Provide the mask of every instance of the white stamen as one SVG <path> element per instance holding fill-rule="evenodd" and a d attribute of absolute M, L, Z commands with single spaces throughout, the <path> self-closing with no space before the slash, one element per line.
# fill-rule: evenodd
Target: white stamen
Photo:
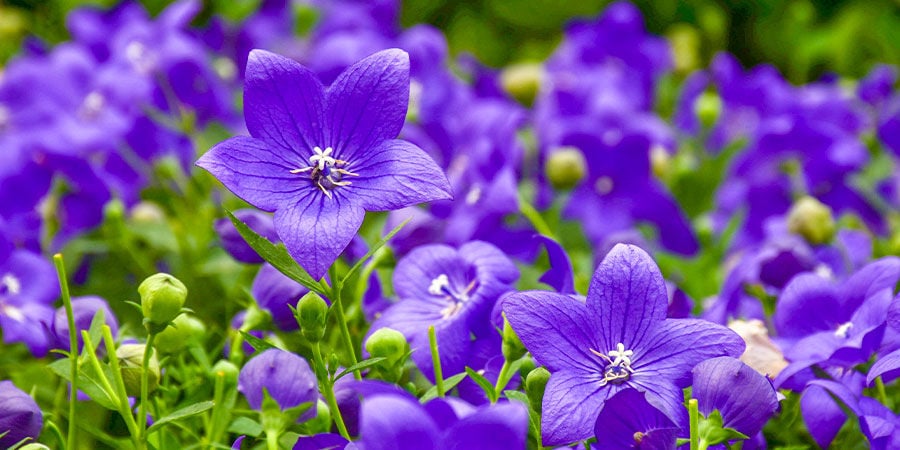
<path fill-rule="evenodd" d="M 83 101 L 79 112 L 86 118 L 92 118 L 97 116 L 102 110 L 105 104 L 105 98 L 101 92 L 93 91 L 87 95 Z"/>
<path fill-rule="evenodd" d="M 24 322 L 25 317 L 21 310 L 13 306 L 7 305 L 0 305 L 0 312 L 10 318 L 18 322 Z"/>
<path fill-rule="evenodd" d="M 446 274 L 441 274 L 432 280 L 428 290 L 430 294 L 438 296 L 445 295 L 443 289 L 450 286 L 449 280 Z"/>
<path fill-rule="evenodd" d="M 137 72 L 145 75 L 151 73 L 154 69 L 156 64 L 154 56 L 142 42 L 136 41 L 132 41 L 126 46 L 125 53 L 126 59 L 129 61 Z"/>
<path fill-rule="evenodd" d="M 609 382 L 621 380 L 627 380 L 634 371 L 631 367 L 632 362 L 631 357 L 635 353 L 631 350 L 626 348 L 623 343 L 618 343 L 615 350 L 609 351 L 607 355 L 593 349 L 589 349 L 590 352 L 606 361 L 607 365 L 604 369 L 603 375 L 604 377 L 601 381 L 601 385 L 605 385 Z"/>
<path fill-rule="evenodd" d="M 8 273 L 3 275 L 0 279 L 0 286 L 4 286 L 7 292 L 11 295 L 18 295 L 21 291 L 21 284 L 18 278 L 16 278 L 12 273 Z"/>
<path fill-rule="evenodd" d="M 475 185 L 470 189 L 465 198 L 465 202 L 469 205 L 473 205 L 477 203 L 481 197 L 482 191 L 481 186 Z"/>
<path fill-rule="evenodd" d="M 853 327 L 853 323 L 851 322 L 846 322 L 838 327 L 838 328 L 834 333 L 836 337 L 845 338 L 849 337 L 848 336 L 849 330 Z"/>

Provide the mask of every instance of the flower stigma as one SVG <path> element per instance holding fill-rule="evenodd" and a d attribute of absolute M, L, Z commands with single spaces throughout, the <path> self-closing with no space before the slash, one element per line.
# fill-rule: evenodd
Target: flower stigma
<path fill-rule="evenodd" d="M 321 148 L 317 146 L 313 148 L 314 153 L 309 159 L 309 166 L 291 170 L 291 174 L 310 172 L 310 178 L 316 185 L 328 198 L 332 198 L 331 190 L 339 186 L 347 186 L 353 184 L 349 181 L 342 181 L 344 176 L 358 176 L 358 174 L 347 170 L 342 167 L 349 163 L 332 156 L 333 151 L 332 147 Z"/>
<path fill-rule="evenodd" d="M 631 349 L 626 350 L 624 343 L 618 343 L 615 350 L 608 351 L 608 355 L 599 352 L 593 349 L 589 349 L 590 352 L 606 361 L 607 365 L 604 370 L 604 377 L 601 381 L 601 386 L 608 384 L 606 383 L 620 384 L 628 380 L 634 371 L 631 367 L 632 362 L 631 357 L 634 353 Z"/>
<path fill-rule="evenodd" d="M 429 294 L 439 297 L 443 297 L 449 300 L 449 305 L 441 311 L 443 318 L 449 318 L 458 312 L 462 307 L 462 305 L 470 299 L 470 294 L 477 286 L 477 281 L 473 280 L 461 293 L 453 288 L 446 274 L 441 274 L 432 280 L 428 290 Z"/>
<path fill-rule="evenodd" d="M 850 330 L 853 326 L 853 322 L 846 322 L 838 327 L 834 334 L 837 337 L 843 338 L 847 338 Z"/>
<path fill-rule="evenodd" d="M 21 284 L 18 278 L 17 278 L 10 273 L 6 273 L 0 279 L 0 295 L 18 295 L 21 291 Z"/>

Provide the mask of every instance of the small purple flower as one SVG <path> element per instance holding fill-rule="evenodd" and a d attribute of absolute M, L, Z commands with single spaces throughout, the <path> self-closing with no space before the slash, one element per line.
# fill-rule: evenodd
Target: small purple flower
<path fill-rule="evenodd" d="M 620 391 L 607 400 L 597 419 L 594 432 L 598 442 L 590 447 L 595 450 L 636 449 L 650 450 L 667 449 L 674 449 L 679 432 L 679 429 L 673 421 L 647 401 L 643 392 L 629 388 Z"/>
<path fill-rule="evenodd" d="M 43 418 L 40 408 L 28 394 L 19 389 L 10 381 L 0 381 L 0 447 L 9 448 L 26 438 L 37 439 L 41 432 L 43 425 Z"/>
<path fill-rule="evenodd" d="M 406 336 L 413 351 L 412 358 L 426 376 L 433 377 L 431 357 L 428 348 L 427 328 L 434 324 L 444 373 L 461 373 L 472 348 L 471 334 L 477 337 L 496 333 L 490 321 L 490 314 L 498 297 L 510 291 L 519 274 L 514 264 L 497 248 L 484 242 L 475 241 L 466 244 L 457 249 L 444 245 L 430 245 L 418 247 L 399 262 L 394 272 L 393 285 L 399 301 L 385 311 L 372 325 L 371 331 L 384 327 L 393 328 Z"/>
<path fill-rule="evenodd" d="M 693 368 L 693 377 L 692 396 L 697 399 L 700 411 L 707 417 L 715 410 L 719 411 L 723 420 L 723 427 L 733 429 L 751 437 L 761 431 L 763 426 L 779 408 L 777 393 L 770 380 L 737 359 L 728 357 L 719 357 L 704 361 Z"/>
<path fill-rule="evenodd" d="M 0 329 L 5 343 L 24 342 L 35 357 L 43 357 L 51 346 L 50 337 L 44 330 L 49 328 L 53 318 L 53 303 L 59 295 L 58 281 L 52 265 L 40 255 L 24 250 L 13 250 L 5 261 L 0 261 Z"/>
<path fill-rule="evenodd" d="M 258 305 L 271 313 L 273 322 L 280 330 L 289 331 L 295 330 L 299 327 L 289 306 L 295 306 L 301 297 L 307 293 L 308 289 L 283 274 L 271 265 L 267 263 L 262 265 L 253 282 L 251 292 Z"/>
<path fill-rule="evenodd" d="M 292 353 L 278 349 L 268 349 L 247 362 L 240 372 L 238 382 L 238 390 L 243 393 L 251 407 L 260 410 L 264 397 L 264 388 L 283 410 L 295 407 L 307 402 L 314 403 L 311 411 L 315 411 L 315 403 L 318 399 L 317 380 L 305 359 Z"/>
<path fill-rule="evenodd" d="M 249 245 L 237 231 L 230 219 L 223 218 L 216 221 L 214 225 L 216 231 L 220 238 L 223 247 L 232 257 L 241 262 L 251 264 L 258 264 L 265 261 Z M 242 209 L 232 212 L 236 217 L 247 225 L 255 232 L 273 242 L 279 241 L 271 215 L 252 209 Z"/>
<path fill-rule="evenodd" d="M 289 59 L 260 50 L 251 52 L 246 72 L 244 102 L 247 127 L 252 137 L 234 137 L 213 147 L 196 163 L 214 175 L 235 194 L 262 210 L 275 212 L 275 228 L 291 255 L 316 279 L 321 278 L 359 229 L 366 211 L 392 210 L 427 201 L 451 198 L 450 187 L 443 173 L 425 152 L 409 142 L 395 139 L 403 125 L 409 97 L 409 59 L 405 52 L 393 48 L 371 55 L 345 70 L 327 90 L 309 69 Z"/>
<path fill-rule="evenodd" d="M 568 296 L 542 291 L 532 291 L 513 294 L 505 299 L 503 309 L 510 323 L 534 358 L 548 368 L 552 375 L 544 393 L 542 425 L 544 445 L 559 445 L 590 438 L 597 415 L 609 397 L 629 387 L 646 393 L 647 401 L 679 425 L 686 420 L 682 389 L 690 384 L 690 370 L 705 359 L 720 356 L 739 356 L 745 347 L 739 335 L 721 326 L 698 319 L 666 319 L 668 302 L 665 282 L 651 257 L 638 247 L 620 244 L 614 247 L 600 264 L 592 280 L 585 303 Z"/>
<path fill-rule="evenodd" d="M 110 327 L 111 333 L 115 336 L 118 331 L 118 323 L 114 314 L 107 303 L 103 298 L 96 296 L 72 297 L 72 307 L 74 319 L 77 331 L 78 347 L 80 351 L 83 346 L 83 340 L 80 331 L 89 329 L 94 317 L 100 309 L 104 315 L 104 323 Z M 56 311 L 52 325 L 52 330 L 56 340 L 56 348 L 69 350 L 69 328 L 66 311 L 64 307 L 59 307 Z M 100 344 L 98 342 L 94 342 L 95 346 Z"/>

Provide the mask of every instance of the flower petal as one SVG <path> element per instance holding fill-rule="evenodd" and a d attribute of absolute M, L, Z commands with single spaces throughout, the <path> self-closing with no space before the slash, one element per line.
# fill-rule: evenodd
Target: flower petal
<path fill-rule="evenodd" d="M 329 128 L 328 145 L 334 149 L 336 158 L 353 163 L 381 142 L 398 136 L 405 120 L 409 96 L 409 55 L 400 49 L 389 49 L 374 54 L 358 62 L 339 75 L 333 84 L 327 89 L 326 97 Z"/>
<path fill-rule="evenodd" d="M 882 381 L 887 385 L 900 376 L 900 350 L 896 350 L 892 352 L 880 357 L 870 368 L 866 378 L 866 384 L 871 386 L 876 377 L 882 377 Z"/>
<path fill-rule="evenodd" d="M 316 146 L 326 148 L 325 138 L 323 132 L 326 125 L 324 116 L 325 104 L 324 88 L 316 76 L 308 69 L 295 61 L 276 54 L 261 50 L 252 50 L 249 55 L 246 71 L 244 99 L 245 118 L 248 130 L 252 136 L 267 141 L 271 145 L 293 153 L 300 159 L 292 169 L 303 167 Z"/>
<path fill-rule="evenodd" d="M 261 140 L 243 136 L 231 138 L 216 145 L 200 158 L 196 164 L 216 177 L 223 185 L 240 198 L 261 209 L 271 212 L 292 202 L 298 195 L 313 190 L 313 185 L 300 174 L 293 174 L 289 172 L 297 168 L 284 153 Z"/>
<path fill-rule="evenodd" d="M 321 279 L 355 235 L 362 223 L 365 213 L 363 209 L 337 195 L 329 198 L 314 191 L 302 198 L 292 207 L 279 209 L 274 216 L 276 230 L 291 256 L 316 280 Z"/>
<path fill-rule="evenodd" d="M 774 324 L 780 338 L 800 338 L 818 331 L 831 330 L 833 326 L 841 323 L 849 319 L 849 314 L 841 318 L 838 290 L 830 280 L 811 273 L 796 275 L 787 285 L 779 298 L 773 318 Z"/>
<path fill-rule="evenodd" d="M 347 189 L 354 196 L 360 199 L 360 203 L 366 210 L 379 211 L 398 209 L 428 201 L 452 199 L 451 188 L 444 173 L 431 158 L 421 149 L 408 141 L 391 139 L 382 142 L 375 147 L 356 157 L 346 168 L 360 176 L 347 178 L 353 183 Z"/>
<path fill-rule="evenodd" d="M 650 404 L 645 398 L 645 394 L 635 389 L 625 389 L 608 399 L 599 414 L 594 428 L 594 432 L 597 438 L 597 442 L 592 448 L 599 450 L 631 448 L 638 448 L 669 449 L 674 449 L 678 430 L 674 422 L 663 413 Z M 648 446 L 648 439 L 653 439 L 654 446 Z M 640 432 L 641 440 L 637 442 L 635 437 Z"/>
<path fill-rule="evenodd" d="M 416 402 L 403 397 L 390 395 L 381 395 L 363 400 L 360 421 L 360 430 L 361 442 L 366 450 L 424 450 L 437 448 L 439 436 L 439 431 L 436 425 L 423 408 Z"/>
<path fill-rule="evenodd" d="M 508 402 L 484 407 L 459 421 L 443 433 L 442 448 L 463 450 L 468 449 L 475 449 L 488 450 L 525 449 L 528 423 L 528 411 L 524 404 L 517 402 Z"/>
<path fill-rule="evenodd" d="M 512 294 L 503 299 L 503 310 L 512 327 L 524 345 L 539 363 L 545 365 L 551 372 L 568 369 L 584 372 L 596 373 L 600 378 L 606 363 L 589 351 L 592 349 L 600 351 L 596 338 L 591 331 L 592 327 L 588 309 L 576 299 L 556 293 L 543 291 L 529 291 Z"/>
<path fill-rule="evenodd" d="M 757 434 L 772 415 L 778 410 L 779 406 L 776 390 L 769 380 L 736 358 L 726 357 L 717 357 L 702 362 L 693 369 L 692 396 L 698 400 L 700 411 L 708 416 L 713 410 L 719 410 L 722 415 L 725 427 L 731 428 L 749 436 Z"/>
<path fill-rule="evenodd" d="M 607 255 L 596 270 L 587 294 L 587 305 L 592 314 L 598 319 L 603 348 L 596 349 L 603 352 L 615 349 L 618 343 L 623 343 L 630 348 L 643 339 L 654 323 L 665 320 L 668 302 L 667 290 L 662 276 L 656 264 L 644 250 L 632 245 L 617 244 Z"/>
<path fill-rule="evenodd" d="M 435 278 L 442 274 L 446 275 L 452 281 L 457 281 L 463 285 L 468 282 L 466 278 L 466 264 L 455 248 L 440 244 L 418 246 L 398 262 L 393 275 L 393 284 L 394 290 L 398 297 L 416 299 L 429 297 L 428 292 L 429 286 Z"/>
<path fill-rule="evenodd" d="M 542 405 L 542 439 L 545 446 L 559 446 L 591 437 L 598 414 L 607 398 L 617 392 L 620 388 L 608 385 L 604 386 L 599 383 L 603 376 L 599 371 L 592 377 L 588 377 L 581 373 L 566 371 L 553 372 L 545 389 Z"/>

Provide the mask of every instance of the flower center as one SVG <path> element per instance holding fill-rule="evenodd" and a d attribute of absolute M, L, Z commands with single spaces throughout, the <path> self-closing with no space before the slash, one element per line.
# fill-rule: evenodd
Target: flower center
<path fill-rule="evenodd" d="M 853 322 L 846 322 L 838 327 L 834 334 L 837 337 L 843 338 L 847 338 L 850 330 L 853 326 Z"/>
<path fill-rule="evenodd" d="M 18 278 L 10 273 L 5 273 L 0 279 L 0 296 L 4 296 L 8 295 L 13 296 L 19 294 L 21 291 L 21 284 Z"/>
<path fill-rule="evenodd" d="M 607 364 L 604 370 L 604 377 L 601 381 L 601 386 L 609 383 L 620 384 L 630 379 L 630 375 L 635 372 L 631 367 L 632 362 L 631 357 L 633 354 L 633 350 L 626 350 L 624 343 L 618 343 L 616 349 L 608 352 L 608 356 L 593 349 L 588 349 L 594 354 L 602 358 Z"/>
<path fill-rule="evenodd" d="M 450 303 L 447 307 L 441 311 L 443 318 L 448 318 L 456 314 L 469 299 L 471 293 L 477 286 L 477 281 L 474 280 L 470 283 L 461 291 L 452 286 L 446 274 L 440 274 L 431 281 L 428 291 L 433 296 L 445 298 Z"/>
<path fill-rule="evenodd" d="M 344 176 L 357 176 L 359 175 L 343 168 L 348 162 L 332 157 L 333 148 L 329 147 L 322 149 L 317 146 L 313 148 L 314 153 L 309 159 L 309 166 L 291 170 L 290 173 L 296 174 L 309 172 L 311 181 L 329 198 L 333 197 L 331 191 L 339 186 L 347 186 L 352 184 L 350 181 L 342 181 Z"/>
<path fill-rule="evenodd" d="M 96 91 L 91 91 L 84 99 L 78 111 L 80 117 L 85 120 L 93 120 L 101 113 L 106 103 L 104 95 Z"/>

